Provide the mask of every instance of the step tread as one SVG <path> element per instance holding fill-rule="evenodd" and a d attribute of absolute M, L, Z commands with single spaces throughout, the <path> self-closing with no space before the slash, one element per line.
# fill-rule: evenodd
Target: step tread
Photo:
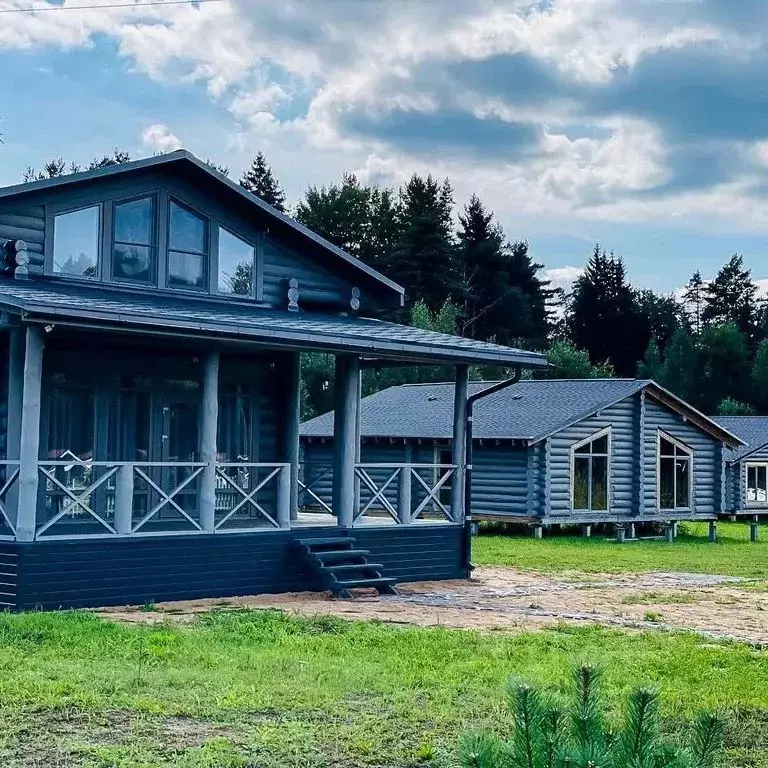
<path fill-rule="evenodd" d="M 370 554 L 370 550 L 360 549 L 351 549 L 347 550 L 332 550 L 316 552 L 311 553 L 313 556 L 323 561 L 327 558 L 332 560 L 337 559 L 343 559 L 351 557 L 358 557 L 362 558 Z"/>
<path fill-rule="evenodd" d="M 326 538 L 321 538 L 295 539 L 294 542 L 301 546 L 329 546 L 339 544 L 355 544 L 355 539 L 351 537 L 328 537 Z"/>
<path fill-rule="evenodd" d="M 324 569 L 330 572 L 345 571 L 350 571 L 364 569 L 372 569 L 379 570 L 383 569 L 383 565 L 379 563 L 369 563 L 365 563 L 330 565 Z"/>
<path fill-rule="evenodd" d="M 334 586 L 335 588 L 342 589 L 347 589 L 361 587 L 394 586 L 398 580 L 392 577 L 377 577 L 379 578 L 359 579 L 338 580 Z"/>

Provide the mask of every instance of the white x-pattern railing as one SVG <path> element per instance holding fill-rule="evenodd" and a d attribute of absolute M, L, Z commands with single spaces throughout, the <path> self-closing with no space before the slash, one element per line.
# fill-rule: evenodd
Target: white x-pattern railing
<path fill-rule="evenodd" d="M 361 501 L 354 522 L 358 522 L 370 511 L 383 511 L 399 524 L 410 524 L 424 515 L 427 510 L 437 512 L 453 523 L 451 507 L 440 498 L 440 493 L 455 474 L 457 467 L 453 465 L 427 464 L 375 463 L 356 464 L 355 474 L 370 494 L 363 505 Z M 413 507 L 413 489 L 415 479 L 418 503 Z M 424 475 L 429 476 L 429 480 L 425 480 Z M 391 499 L 396 499 L 395 504 Z"/>
<path fill-rule="evenodd" d="M 0 488 L 0 529 L 5 526 L 11 531 L 11 536 L 4 536 L 0 535 L 0 538 L 13 538 L 16 534 L 15 515 L 13 510 L 9 508 L 9 495 L 17 490 L 17 483 L 20 472 L 20 465 L 18 461 L 6 461 L 0 461 L 0 465 L 4 470 L 4 477 L 5 479 Z"/>
<path fill-rule="evenodd" d="M 287 464 L 239 463 L 218 463 L 216 470 L 217 486 L 219 491 L 227 490 L 240 497 L 236 504 L 229 509 L 225 509 L 225 515 L 215 523 L 215 530 L 222 530 L 230 520 L 241 511 L 247 513 L 254 511 L 276 528 L 281 527 L 276 514 L 272 516 L 259 501 L 257 495 L 267 487 L 273 480 L 278 479 L 283 472 L 289 472 Z M 259 470 L 266 470 L 266 475 L 256 483 L 253 488 L 249 489 L 251 475 L 256 476 Z M 231 477 L 234 470 L 235 477 Z M 278 487 L 276 494 L 280 493 Z"/>
<path fill-rule="evenodd" d="M 305 462 L 302 464 L 303 470 L 303 479 L 300 475 L 298 482 L 299 492 L 305 494 L 303 501 L 303 506 L 314 506 L 316 503 L 322 509 L 329 514 L 334 514 L 330 505 L 320 494 L 317 489 L 320 483 L 324 480 L 331 478 L 333 470 L 332 464 L 316 462 Z M 308 501 L 307 496 L 313 501 Z"/>

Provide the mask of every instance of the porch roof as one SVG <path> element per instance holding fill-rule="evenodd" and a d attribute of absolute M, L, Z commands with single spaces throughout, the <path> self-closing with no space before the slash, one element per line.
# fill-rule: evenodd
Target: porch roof
<path fill-rule="evenodd" d="M 178 298 L 100 286 L 88 286 L 69 284 L 62 280 L 28 283 L 12 280 L 0 280 L 0 309 L 25 321 L 56 325 L 185 337 L 209 337 L 288 349 L 310 349 L 349 353 L 414 362 L 479 363 L 509 366 L 546 367 L 544 355 L 531 352 L 357 316 L 314 312 L 299 312 L 247 306 L 225 299 L 218 300 L 200 296 Z"/>

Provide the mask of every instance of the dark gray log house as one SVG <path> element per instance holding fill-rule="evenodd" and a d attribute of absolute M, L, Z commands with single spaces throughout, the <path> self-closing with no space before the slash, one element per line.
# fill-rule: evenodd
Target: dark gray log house
<path fill-rule="evenodd" d="M 468 364 L 481 363 L 515 367 L 544 365 L 539 355 L 378 321 L 364 316 L 402 303 L 404 289 L 258 199 L 185 151 L 123 165 L 0 189 L 0 323 L 0 418 L 0 604 L 11 609 L 87 606 L 294 590 L 322 586 L 391 585 L 393 579 L 456 577 L 467 573 L 467 533 L 462 507 L 464 411 Z M 397 362 L 456 366 L 454 450 L 444 471 L 452 474 L 455 498 L 442 522 L 409 511 L 394 520 L 360 515 L 357 489 L 367 470 L 360 463 L 358 427 L 360 368 Z M 331 514 L 299 514 L 300 353 L 305 349 L 336 355 L 336 405 Z"/>

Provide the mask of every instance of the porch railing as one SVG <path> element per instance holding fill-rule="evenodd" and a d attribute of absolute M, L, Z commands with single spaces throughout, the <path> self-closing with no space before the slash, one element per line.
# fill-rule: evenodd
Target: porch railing
<path fill-rule="evenodd" d="M 217 533 L 290 527 L 290 464 L 217 463 L 215 469 L 215 497 L 212 524 L 205 525 L 202 510 L 203 498 L 201 482 L 208 464 L 197 462 L 101 462 L 73 459 L 38 462 L 40 480 L 36 538 L 51 538 L 102 535 L 126 536 L 148 534 L 195 533 Z M 4 498 L 18 478 L 18 461 L 3 487 L 0 482 L 0 514 L 12 528 L 11 514 L 6 517 Z"/>
<path fill-rule="evenodd" d="M 453 479 L 457 470 L 456 465 L 427 463 L 366 462 L 355 465 L 356 494 L 357 499 L 354 523 L 358 525 L 392 521 L 399 525 L 408 525 L 420 520 L 456 522 L 453 515 L 452 498 Z M 299 484 L 299 505 L 305 512 L 320 515 L 333 515 L 332 498 L 333 466 L 328 462 L 315 461 L 302 463 Z"/>
<path fill-rule="evenodd" d="M 15 499 L 18 489 L 18 482 L 20 471 L 20 462 L 5 460 L 0 462 L 0 540 L 12 540 L 16 536 L 15 513 L 14 514 Z"/>

